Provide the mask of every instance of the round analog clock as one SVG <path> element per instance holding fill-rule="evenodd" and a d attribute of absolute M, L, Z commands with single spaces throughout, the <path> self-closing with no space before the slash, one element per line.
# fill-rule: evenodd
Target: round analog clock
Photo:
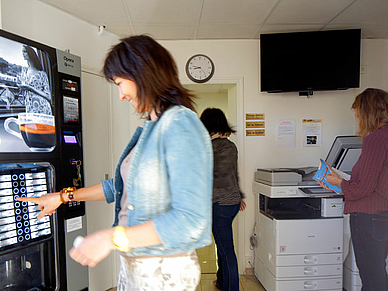
<path fill-rule="evenodd" d="M 214 64 L 210 58 L 208 56 L 200 54 L 198 54 L 189 58 L 189 59 L 186 64 L 186 73 L 190 80 L 197 83 L 203 83 L 208 81 L 212 78 L 215 69 Z"/>

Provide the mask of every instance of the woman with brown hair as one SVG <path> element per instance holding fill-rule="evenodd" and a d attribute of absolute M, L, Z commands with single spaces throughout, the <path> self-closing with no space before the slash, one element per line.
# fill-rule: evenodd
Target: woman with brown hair
<path fill-rule="evenodd" d="M 115 227 L 89 234 L 80 243 L 70 250 L 70 256 L 79 263 L 93 267 L 108 255 L 113 250 L 120 250 L 120 271 L 117 290 L 121 291 L 134 290 L 195 290 L 200 280 L 200 269 L 195 250 L 211 243 L 211 208 L 213 163 L 212 158 L 212 148 L 209 135 L 193 109 L 193 96 L 180 84 L 175 63 L 169 52 L 149 36 L 141 35 L 126 38 L 111 49 L 106 58 L 103 71 L 107 79 L 114 82 L 119 88 L 120 100 L 130 102 L 137 112 L 148 119 L 142 128 L 138 128 L 120 158 L 116 168 L 114 179 L 106 180 L 97 185 L 79 189 L 67 188 L 60 192 L 47 194 L 39 198 L 19 198 L 20 201 L 29 201 L 37 203 L 42 211 L 37 218 L 52 214 L 63 203 L 79 201 L 104 200 L 115 205 Z"/>
<path fill-rule="evenodd" d="M 344 213 L 350 213 L 350 222 L 351 234 L 356 260 L 363 286 L 361 291 L 388 291 L 388 279 L 386 261 L 388 253 L 388 93 L 379 89 L 368 88 L 357 96 L 352 106 L 359 123 L 359 129 L 358 133 L 363 142 L 361 155 L 352 170 L 351 177 L 348 181 L 343 180 L 333 172 L 327 176 L 327 182 L 341 187 L 345 198 L 345 204 Z"/>
<path fill-rule="evenodd" d="M 237 259 L 234 247 L 232 223 L 239 211 L 243 211 L 246 205 L 243 199 L 244 197 L 239 185 L 238 169 L 238 152 L 235 144 L 229 140 L 229 136 L 236 131 L 230 127 L 226 118 L 222 110 L 217 108 L 207 108 L 202 113 L 200 118 L 208 131 L 212 141 L 214 162 L 213 179 L 213 199 L 212 230 L 217 249 L 218 268 L 214 285 L 219 289 L 226 291 L 230 291 L 239 290 L 239 276 Z"/>

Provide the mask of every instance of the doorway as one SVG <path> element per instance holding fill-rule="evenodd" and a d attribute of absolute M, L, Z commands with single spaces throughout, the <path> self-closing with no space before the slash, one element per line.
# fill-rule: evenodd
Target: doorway
<path fill-rule="evenodd" d="M 238 142 L 240 133 L 238 129 L 237 116 L 237 83 L 232 83 L 230 84 L 196 84 L 184 85 L 184 87 L 188 89 L 197 97 L 195 100 L 197 113 L 200 116 L 204 109 L 209 108 L 220 108 L 225 114 L 231 127 L 237 130 L 236 134 L 232 134 L 230 138 L 238 147 Z M 215 244 L 213 239 L 212 244 L 201 249 L 197 249 L 197 253 L 201 268 L 201 274 L 215 274 L 217 271 L 217 258 L 216 254 L 217 252 Z M 235 250 L 238 259 L 238 246 L 239 244 L 238 225 L 239 214 L 233 223 L 233 230 Z M 241 182 L 241 170 L 240 173 L 240 184 Z M 239 154 L 239 161 L 241 158 Z"/>

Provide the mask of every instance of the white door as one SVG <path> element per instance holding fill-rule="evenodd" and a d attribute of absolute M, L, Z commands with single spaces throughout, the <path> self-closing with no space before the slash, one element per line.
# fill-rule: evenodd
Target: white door
<path fill-rule="evenodd" d="M 82 72 L 82 108 L 83 130 L 84 168 L 85 186 L 91 186 L 101 182 L 108 177 L 112 177 L 111 163 L 110 130 L 111 119 L 110 114 L 110 95 L 111 85 L 102 77 L 92 73 Z M 95 202 L 86 202 L 86 210 L 87 230 L 88 234 L 106 228 L 110 228 L 113 221 L 114 212 L 114 206 L 103 201 Z M 115 263 L 114 253 L 112 253 L 95 267 L 89 269 L 89 290 L 106 290 L 117 284 L 113 267 Z"/>

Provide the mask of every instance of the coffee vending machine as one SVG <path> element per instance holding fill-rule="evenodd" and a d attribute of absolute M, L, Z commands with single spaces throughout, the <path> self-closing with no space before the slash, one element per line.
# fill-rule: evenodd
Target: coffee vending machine
<path fill-rule="evenodd" d="M 86 236 L 85 202 L 75 202 L 60 206 L 54 215 L 37 220 L 40 211 L 35 203 L 17 201 L 16 197 L 39 197 L 48 193 L 57 192 L 66 187 L 74 186 L 78 188 L 83 187 L 83 162 L 82 139 L 81 98 L 81 59 L 74 55 L 16 35 L 0 30 L 0 290 L 20 291 L 67 290 L 71 291 L 88 290 L 88 269 L 72 260 L 68 254 L 75 236 Z"/>

